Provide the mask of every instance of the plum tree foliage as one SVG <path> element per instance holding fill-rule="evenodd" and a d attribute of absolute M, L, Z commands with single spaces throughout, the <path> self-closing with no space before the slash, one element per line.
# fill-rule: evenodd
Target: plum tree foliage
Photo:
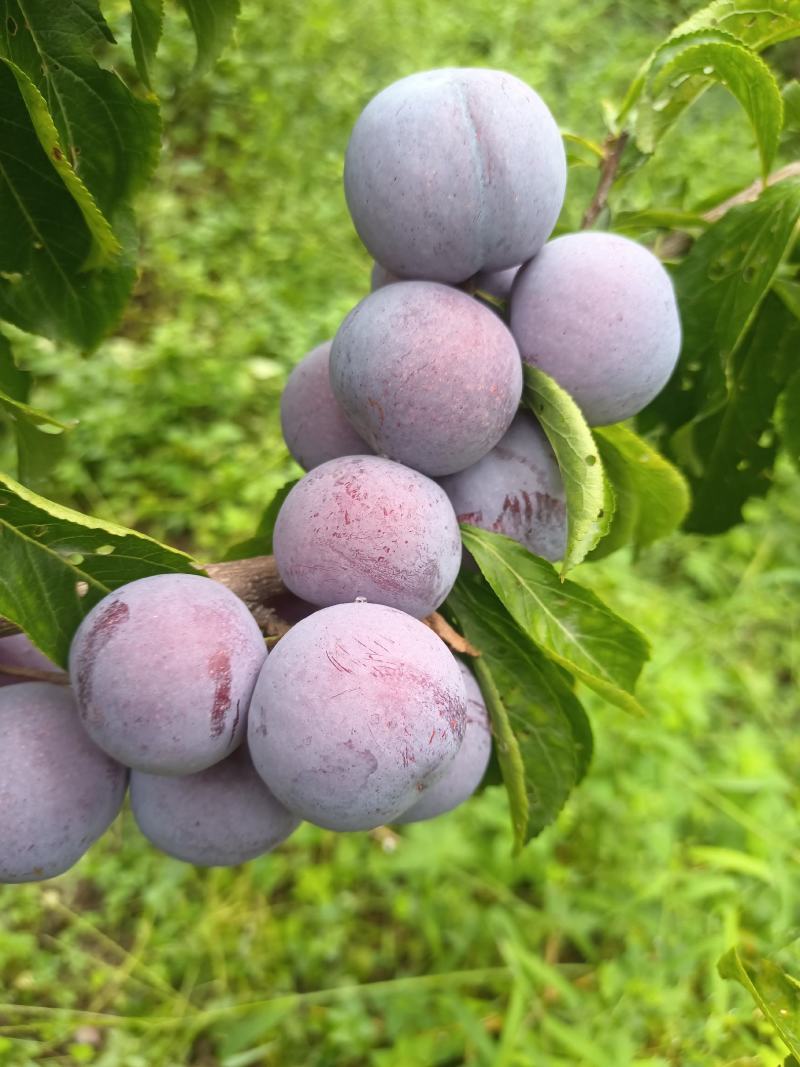
<path fill-rule="evenodd" d="M 522 385 L 520 357 L 512 335 L 500 319 L 465 293 L 435 282 L 407 281 L 386 286 L 365 297 L 345 319 L 334 337 L 330 358 L 331 381 L 335 393 L 351 422 L 375 451 L 432 476 L 449 474 L 473 464 L 494 446 L 508 428 L 519 405 Z"/>
<path fill-rule="evenodd" d="M 47 878 L 70 867 L 115 818 L 132 767 L 132 808 L 143 834 L 168 854 L 199 865 L 236 864 L 275 848 L 303 819 L 342 832 L 431 818 L 460 805 L 480 786 L 493 750 L 508 795 L 514 844 L 519 848 L 553 821 L 589 767 L 593 738 L 578 682 L 620 708 L 641 712 L 635 688 L 649 651 L 645 637 L 567 572 L 627 546 L 639 551 L 680 527 L 714 533 L 740 521 L 746 500 L 766 491 L 781 452 L 797 461 L 800 280 L 795 242 L 800 211 L 800 166 L 789 164 L 766 183 L 797 88 L 781 84 L 759 53 L 800 33 L 800 0 L 715 1 L 673 31 L 638 70 L 622 103 L 606 109 L 608 135 L 602 146 L 569 132 L 565 138 L 599 162 L 597 187 L 577 234 L 563 222 L 567 159 L 556 122 L 537 92 L 508 71 L 450 68 L 419 72 L 387 86 L 356 116 L 344 163 L 345 196 L 356 229 L 374 262 L 370 289 L 328 341 L 309 351 L 286 381 L 279 416 L 288 450 L 308 474 L 269 502 L 253 537 L 206 573 L 187 553 L 46 499 L 32 488 L 67 437 L 65 425 L 29 404 L 31 377 L 16 365 L 9 331 L 0 331 L 0 414 L 17 437 L 19 478 L 0 473 L 0 881 Z M 116 46 L 96 0 L 61 5 L 32 0 L 0 30 L 0 194 L 0 321 L 89 353 L 118 323 L 136 276 L 133 201 L 158 159 L 160 124 L 152 77 L 164 11 L 158 3 L 137 3 L 132 65 L 106 62 Z M 626 212 L 627 180 L 657 156 L 663 136 L 715 82 L 732 92 L 754 127 L 753 186 L 711 207 L 679 201 Z M 202 71 L 212 63 L 233 23 L 237 0 L 218 0 L 212 13 L 188 1 Z M 52 683 L 19 680 L 68 666 Z"/>
<path fill-rule="evenodd" d="M 329 461 L 309 473 L 289 492 L 276 521 L 273 541 L 276 562 L 283 581 L 296 595 L 317 606 L 328 606 L 355 600 L 360 597 L 423 617 L 434 611 L 445 599 L 457 578 L 461 557 L 461 545 L 456 514 L 441 487 L 418 472 L 390 460 L 369 456 L 351 456 Z"/>
<path fill-rule="evenodd" d="M 459 664 L 444 644 L 426 625 L 396 609 L 377 604 L 351 603 L 326 608 L 301 621 L 278 643 L 260 674 L 251 703 L 248 739 L 255 766 L 276 797 L 292 812 L 321 826 L 337 830 L 367 830 L 397 818 L 412 806 L 420 791 L 439 777 L 457 755 L 465 733 L 467 697 Z"/>

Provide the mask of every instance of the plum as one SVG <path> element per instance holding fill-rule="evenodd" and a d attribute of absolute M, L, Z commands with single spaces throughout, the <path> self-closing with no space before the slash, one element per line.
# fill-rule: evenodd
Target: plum
<path fill-rule="evenodd" d="M 155 846 L 174 858 L 199 866 L 230 866 L 243 863 L 269 851 L 286 839 L 301 822 L 277 801 L 255 770 L 246 745 L 242 745 L 232 755 L 204 771 L 180 777 L 170 777 L 137 771 L 132 772 L 130 786 L 132 811 L 142 833 Z"/>
<path fill-rule="evenodd" d="M 457 577 L 461 556 L 460 535 L 455 513 L 444 491 L 432 480 L 411 469 L 387 459 L 371 456 L 353 456 L 332 460 L 312 470 L 289 493 L 280 510 L 274 530 L 273 547 L 277 567 L 284 584 L 299 597 L 318 606 L 330 606 L 363 597 L 369 601 L 389 605 L 421 618 L 431 613 L 444 601 Z"/>
<path fill-rule="evenodd" d="M 562 236 L 547 244 L 536 257 L 519 271 L 510 299 L 510 325 L 524 360 L 551 375 L 576 401 L 590 425 L 604 425 L 627 419 L 642 410 L 665 386 L 676 365 L 681 345 L 681 325 L 672 283 L 662 264 L 648 249 L 629 239 L 609 233 L 587 232 Z"/>
<path fill-rule="evenodd" d="M 466 691 L 459 665 L 444 643 L 424 624 L 404 613 L 382 605 L 355 602 L 322 609 L 296 625 L 275 647 L 260 674 L 251 703 L 248 740 L 255 767 L 276 797 L 291 811 L 317 825 L 334 830 L 365 830 L 395 820 L 417 800 L 420 790 L 443 774 L 461 746 L 466 721 Z"/>
<path fill-rule="evenodd" d="M 474 464 L 496 444 L 508 428 L 520 403 L 523 366 L 513 336 L 497 316 L 462 291 L 437 283 L 405 281 L 386 286 L 367 296 L 346 316 L 333 341 L 330 357 L 331 382 L 335 394 L 353 425 L 378 455 L 384 455 L 431 476 L 450 474 Z"/>
<path fill-rule="evenodd" d="M 497 446 L 471 468 L 438 480 L 450 500 L 460 522 L 503 534 L 516 540 L 538 556 L 554 561 L 562 558 L 566 547 L 567 525 L 565 490 L 555 455 L 537 420 L 526 412 L 520 412 Z"/>
<path fill-rule="evenodd" d="M 370 279 L 371 281 L 370 290 L 374 291 L 383 287 L 401 280 L 398 276 L 389 271 L 379 263 L 375 261 L 372 266 Z"/>
<path fill-rule="evenodd" d="M 487 69 L 446 68 L 412 74 L 381 91 L 367 105 L 355 124 L 346 153 L 344 178 L 346 199 L 357 233 L 373 257 L 397 276 L 460 283 L 482 270 L 503 270 L 535 256 L 551 233 L 563 204 L 566 182 L 566 159 L 560 132 L 550 112 L 536 92 L 510 73 Z"/>
<path fill-rule="evenodd" d="M 130 582 L 105 597 L 84 617 L 70 649 L 70 671 L 82 721 L 93 740 L 109 754 L 131 768 L 159 774 L 190 774 L 204 769 L 228 756 L 244 737 L 247 705 L 267 651 L 258 626 L 244 603 L 223 585 L 198 575 L 162 574 Z"/>
<path fill-rule="evenodd" d="M 467 697 L 466 729 L 461 747 L 443 775 L 433 784 L 426 787 L 415 804 L 395 821 L 402 824 L 430 819 L 454 809 L 473 794 L 482 781 L 491 756 L 492 738 L 489 715 L 478 684 L 470 670 L 459 660 L 459 665 L 464 679 Z"/>
<path fill-rule="evenodd" d="M 55 877 L 70 868 L 112 823 L 121 808 L 127 784 L 127 770 L 94 744 L 81 725 L 72 691 L 68 686 L 43 682 L 27 682 L 4 689 L 0 696 L 0 883 L 30 882 Z"/>
<path fill-rule="evenodd" d="M 294 459 L 305 469 L 309 470 L 326 461 L 340 456 L 370 453 L 369 447 L 357 433 L 348 420 L 332 392 L 329 371 L 329 355 L 331 344 L 329 340 L 311 350 L 294 368 L 288 378 L 280 400 L 281 425 L 285 442 Z"/>
<path fill-rule="evenodd" d="M 20 683 L 27 680 L 23 677 L 3 672 L 4 667 L 31 669 L 41 671 L 58 672 L 59 668 L 36 647 L 25 634 L 16 634 L 5 638 L 0 639 L 0 687 Z"/>
<path fill-rule="evenodd" d="M 520 264 L 501 271 L 481 271 L 471 280 L 471 284 L 476 291 L 484 292 L 496 299 L 504 302 L 508 300 L 515 279 L 520 269 Z"/>

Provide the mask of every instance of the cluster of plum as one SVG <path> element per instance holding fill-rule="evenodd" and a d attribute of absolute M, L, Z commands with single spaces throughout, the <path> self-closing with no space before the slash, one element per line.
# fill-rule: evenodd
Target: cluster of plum
<path fill-rule="evenodd" d="M 289 492 L 276 519 L 273 542 L 277 570 L 293 596 L 294 625 L 270 653 L 247 607 L 226 588 L 198 575 L 161 575 L 132 582 L 110 594 L 86 615 L 70 650 L 70 687 L 31 681 L 0 691 L 0 881 L 48 878 L 71 865 L 115 817 L 130 776 L 131 806 L 142 832 L 162 850 L 191 863 L 238 864 L 285 840 L 302 819 L 342 832 L 429 818 L 455 807 L 477 789 L 490 758 L 491 734 L 486 708 L 472 673 L 423 621 L 446 599 L 462 564 L 459 521 L 502 532 L 549 560 L 561 558 L 566 540 L 565 496 L 556 459 L 534 416 L 520 410 L 523 361 L 544 369 L 571 394 L 592 426 L 616 422 L 639 412 L 669 380 L 680 350 L 680 324 L 670 278 L 648 249 L 615 235 L 581 232 L 548 241 L 563 204 L 567 166 L 559 130 L 538 94 L 512 75 L 491 70 L 445 69 L 412 75 L 379 92 L 359 117 L 347 148 L 344 189 L 355 227 L 374 260 L 372 292 L 348 314 L 332 341 L 313 349 L 291 373 L 281 400 L 281 421 L 287 447 L 307 473 Z"/>

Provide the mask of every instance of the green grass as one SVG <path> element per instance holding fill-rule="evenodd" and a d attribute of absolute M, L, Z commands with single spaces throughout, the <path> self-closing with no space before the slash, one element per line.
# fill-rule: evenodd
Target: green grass
<path fill-rule="evenodd" d="M 717 540 L 673 539 L 635 563 L 625 552 L 578 573 L 649 635 L 655 651 L 640 692 L 649 718 L 637 721 L 587 696 L 598 742 L 593 768 L 555 825 L 515 858 L 503 793 L 493 788 L 446 818 L 394 832 L 338 836 L 305 826 L 277 853 L 236 870 L 203 872 L 168 860 L 143 844 L 128 813 L 71 873 L 45 885 L 0 889 L 0 1065 L 92 1063 L 105 1067 L 290 1067 L 577 1067 L 776 1067 L 783 1055 L 742 990 L 716 977 L 715 960 L 736 940 L 765 950 L 789 939 L 798 909 L 800 719 L 798 626 L 800 490 L 787 470 L 771 501 L 750 506 L 749 524 Z M 265 5 L 249 0 L 232 45 L 212 77 L 190 85 L 191 42 L 172 16 L 160 74 L 165 103 L 166 153 L 156 182 L 142 204 L 144 273 L 120 334 L 87 360 L 36 342 L 21 349 L 43 379 L 35 399 L 58 417 L 79 417 L 53 485 L 58 496 L 215 556 L 251 530 L 275 487 L 292 469 L 279 438 L 276 403 L 287 368 L 333 329 L 367 285 L 369 263 L 347 219 L 340 183 L 343 148 L 354 117 L 375 89 L 412 69 L 455 63 L 505 66 L 540 88 L 563 126 L 601 138 L 600 100 L 619 97 L 646 52 L 691 4 L 466 0 L 453 8 L 425 0 Z M 625 192 L 625 203 L 684 206 L 755 177 L 758 162 L 745 121 L 723 95 L 711 93 Z M 566 220 L 573 225 L 590 194 L 595 173 L 573 171 Z"/>

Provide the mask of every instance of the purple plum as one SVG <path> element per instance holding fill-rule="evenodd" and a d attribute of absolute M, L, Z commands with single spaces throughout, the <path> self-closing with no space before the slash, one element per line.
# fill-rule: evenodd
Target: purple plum
<path fill-rule="evenodd" d="M 379 604 L 353 603 L 323 609 L 299 623 L 276 645 L 260 674 L 251 703 L 248 738 L 254 765 L 272 792 L 291 811 L 317 825 L 336 830 L 366 830 L 395 820 L 415 802 L 420 790 L 444 774 L 461 746 L 466 722 L 466 691 L 459 665 L 444 643 L 427 626 L 403 612 Z"/>
<path fill-rule="evenodd" d="M 52 672 L 60 672 L 60 668 L 42 653 L 25 634 L 17 634 L 0 639 L 0 687 L 24 682 L 29 679 L 4 672 L 4 667 Z"/>
<path fill-rule="evenodd" d="M 204 769 L 227 757 L 244 738 L 247 709 L 255 681 L 267 653 L 260 629 L 244 603 L 223 585 L 198 575 L 162 574 L 133 581 L 106 596 L 84 617 L 70 649 L 70 672 L 82 720 L 92 739 L 112 756 L 131 768 L 158 774 L 190 774 Z"/>

